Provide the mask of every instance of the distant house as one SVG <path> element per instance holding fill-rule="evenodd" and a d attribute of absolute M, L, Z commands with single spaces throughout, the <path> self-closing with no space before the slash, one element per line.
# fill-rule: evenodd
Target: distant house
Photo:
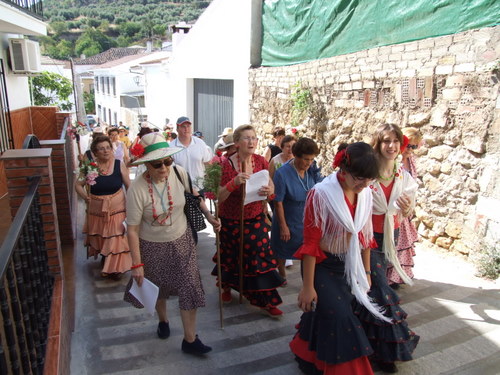
<path fill-rule="evenodd" d="M 141 64 L 168 58 L 171 53 L 166 51 L 159 51 L 157 52 L 143 53 L 139 55 L 131 55 L 96 66 L 90 70 L 94 76 L 95 99 L 96 107 L 96 113 L 100 120 L 109 125 L 116 125 L 121 121 L 130 128 L 132 135 L 136 132 L 139 123 L 143 121 L 147 121 L 153 126 L 162 127 L 164 122 L 158 123 L 151 122 L 149 116 L 145 103 L 145 82 L 142 69 L 140 67 Z M 161 87 L 151 95 L 162 95 Z"/>

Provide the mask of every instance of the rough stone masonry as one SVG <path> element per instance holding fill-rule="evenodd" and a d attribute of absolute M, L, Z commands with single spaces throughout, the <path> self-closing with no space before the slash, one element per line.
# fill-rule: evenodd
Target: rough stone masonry
<path fill-rule="evenodd" d="M 252 69 L 250 73 L 251 123 L 256 126 L 262 141 L 260 146 L 265 147 L 270 141 L 271 129 L 279 124 L 289 130 L 294 126 L 299 135 L 313 138 L 320 144 L 321 152 L 318 160 L 325 173 L 329 173 L 337 146 L 342 142 L 369 141 L 376 126 L 382 123 L 392 123 L 402 127 L 411 126 L 419 128 L 424 136 L 425 144 L 417 151 L 420 187 L 417 200 L 416 223 L 420 235 L 425 239 L 443 248 L 466 254 L 500 246 L 500 96 L 500 26 L 400 44 L 387 46 L 285 67 L 265 67 Z M 298 118 L 296 108 L 297 93 L 310 93 L 308 102 Z"/>

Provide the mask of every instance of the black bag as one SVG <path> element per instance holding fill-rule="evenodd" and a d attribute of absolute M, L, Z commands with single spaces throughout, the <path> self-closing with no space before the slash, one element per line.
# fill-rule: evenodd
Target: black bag
<path fill-rule="evenodd" d="M 189 182 L 189 188 L 190 192 L 184 192 L 185 196 L 185 202 L 184 211 L 188 222 L 190 226 L 194 233 L 202 230 L 206 228 L 206 223 L 202 212 L 200 206 L 200 199 L 202 199 L 202 195 L 198 196 L 193 195 L 192 183 L 188 174 L 187 178 Z M 185 186 L 183 181 L 176 167 L 174 166 L 174 170 L 178 178 L 184 186 Z"/>

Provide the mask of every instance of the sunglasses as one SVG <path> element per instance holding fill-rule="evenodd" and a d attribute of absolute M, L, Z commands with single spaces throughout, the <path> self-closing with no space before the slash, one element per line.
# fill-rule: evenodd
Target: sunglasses
<path fill-rule="evenodd" d="M 418 145 L 410 144 L 408 144 L 407 147 L 409 149 L 416 150 L 418 147 Z"/>
<path fill-rule="evenodd" d="M 168 158 L 162 161 L 156 162 L 152 162 L 148 163 L 155 169 L 158 169 L 162 167 L 163 165 L 167 167 L 171 166 L 173 164 L 173 160 L 172 158 Z"/>

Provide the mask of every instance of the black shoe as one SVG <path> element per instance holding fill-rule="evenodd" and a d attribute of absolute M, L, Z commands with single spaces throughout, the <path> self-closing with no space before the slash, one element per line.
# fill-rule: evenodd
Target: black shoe
<path fill-rule="evenodd" d="M 378 362 L 379 367 L 383 372 L 390 373 L 397 373 L 398 371 L 398 370 L 394 362 Z"/>
<path fill-rule="evenodd" d="M 211 351 L 212 349 L 211 347 L 204 345 L 198 337 L 198 335 L 196 335 L 196 340 L 191 343 L 189 343 L 185 340 L 182 341 L 182 351 L 185 353 L 197 355 L 203 355 Z"/>
<path fill-rule="evenodd" d="M 157 334 L 160 339 L 166 339 L 170 336 L 170 332 L 169 323 L 167 322 L 159 322 L 157 330 Z"/>

